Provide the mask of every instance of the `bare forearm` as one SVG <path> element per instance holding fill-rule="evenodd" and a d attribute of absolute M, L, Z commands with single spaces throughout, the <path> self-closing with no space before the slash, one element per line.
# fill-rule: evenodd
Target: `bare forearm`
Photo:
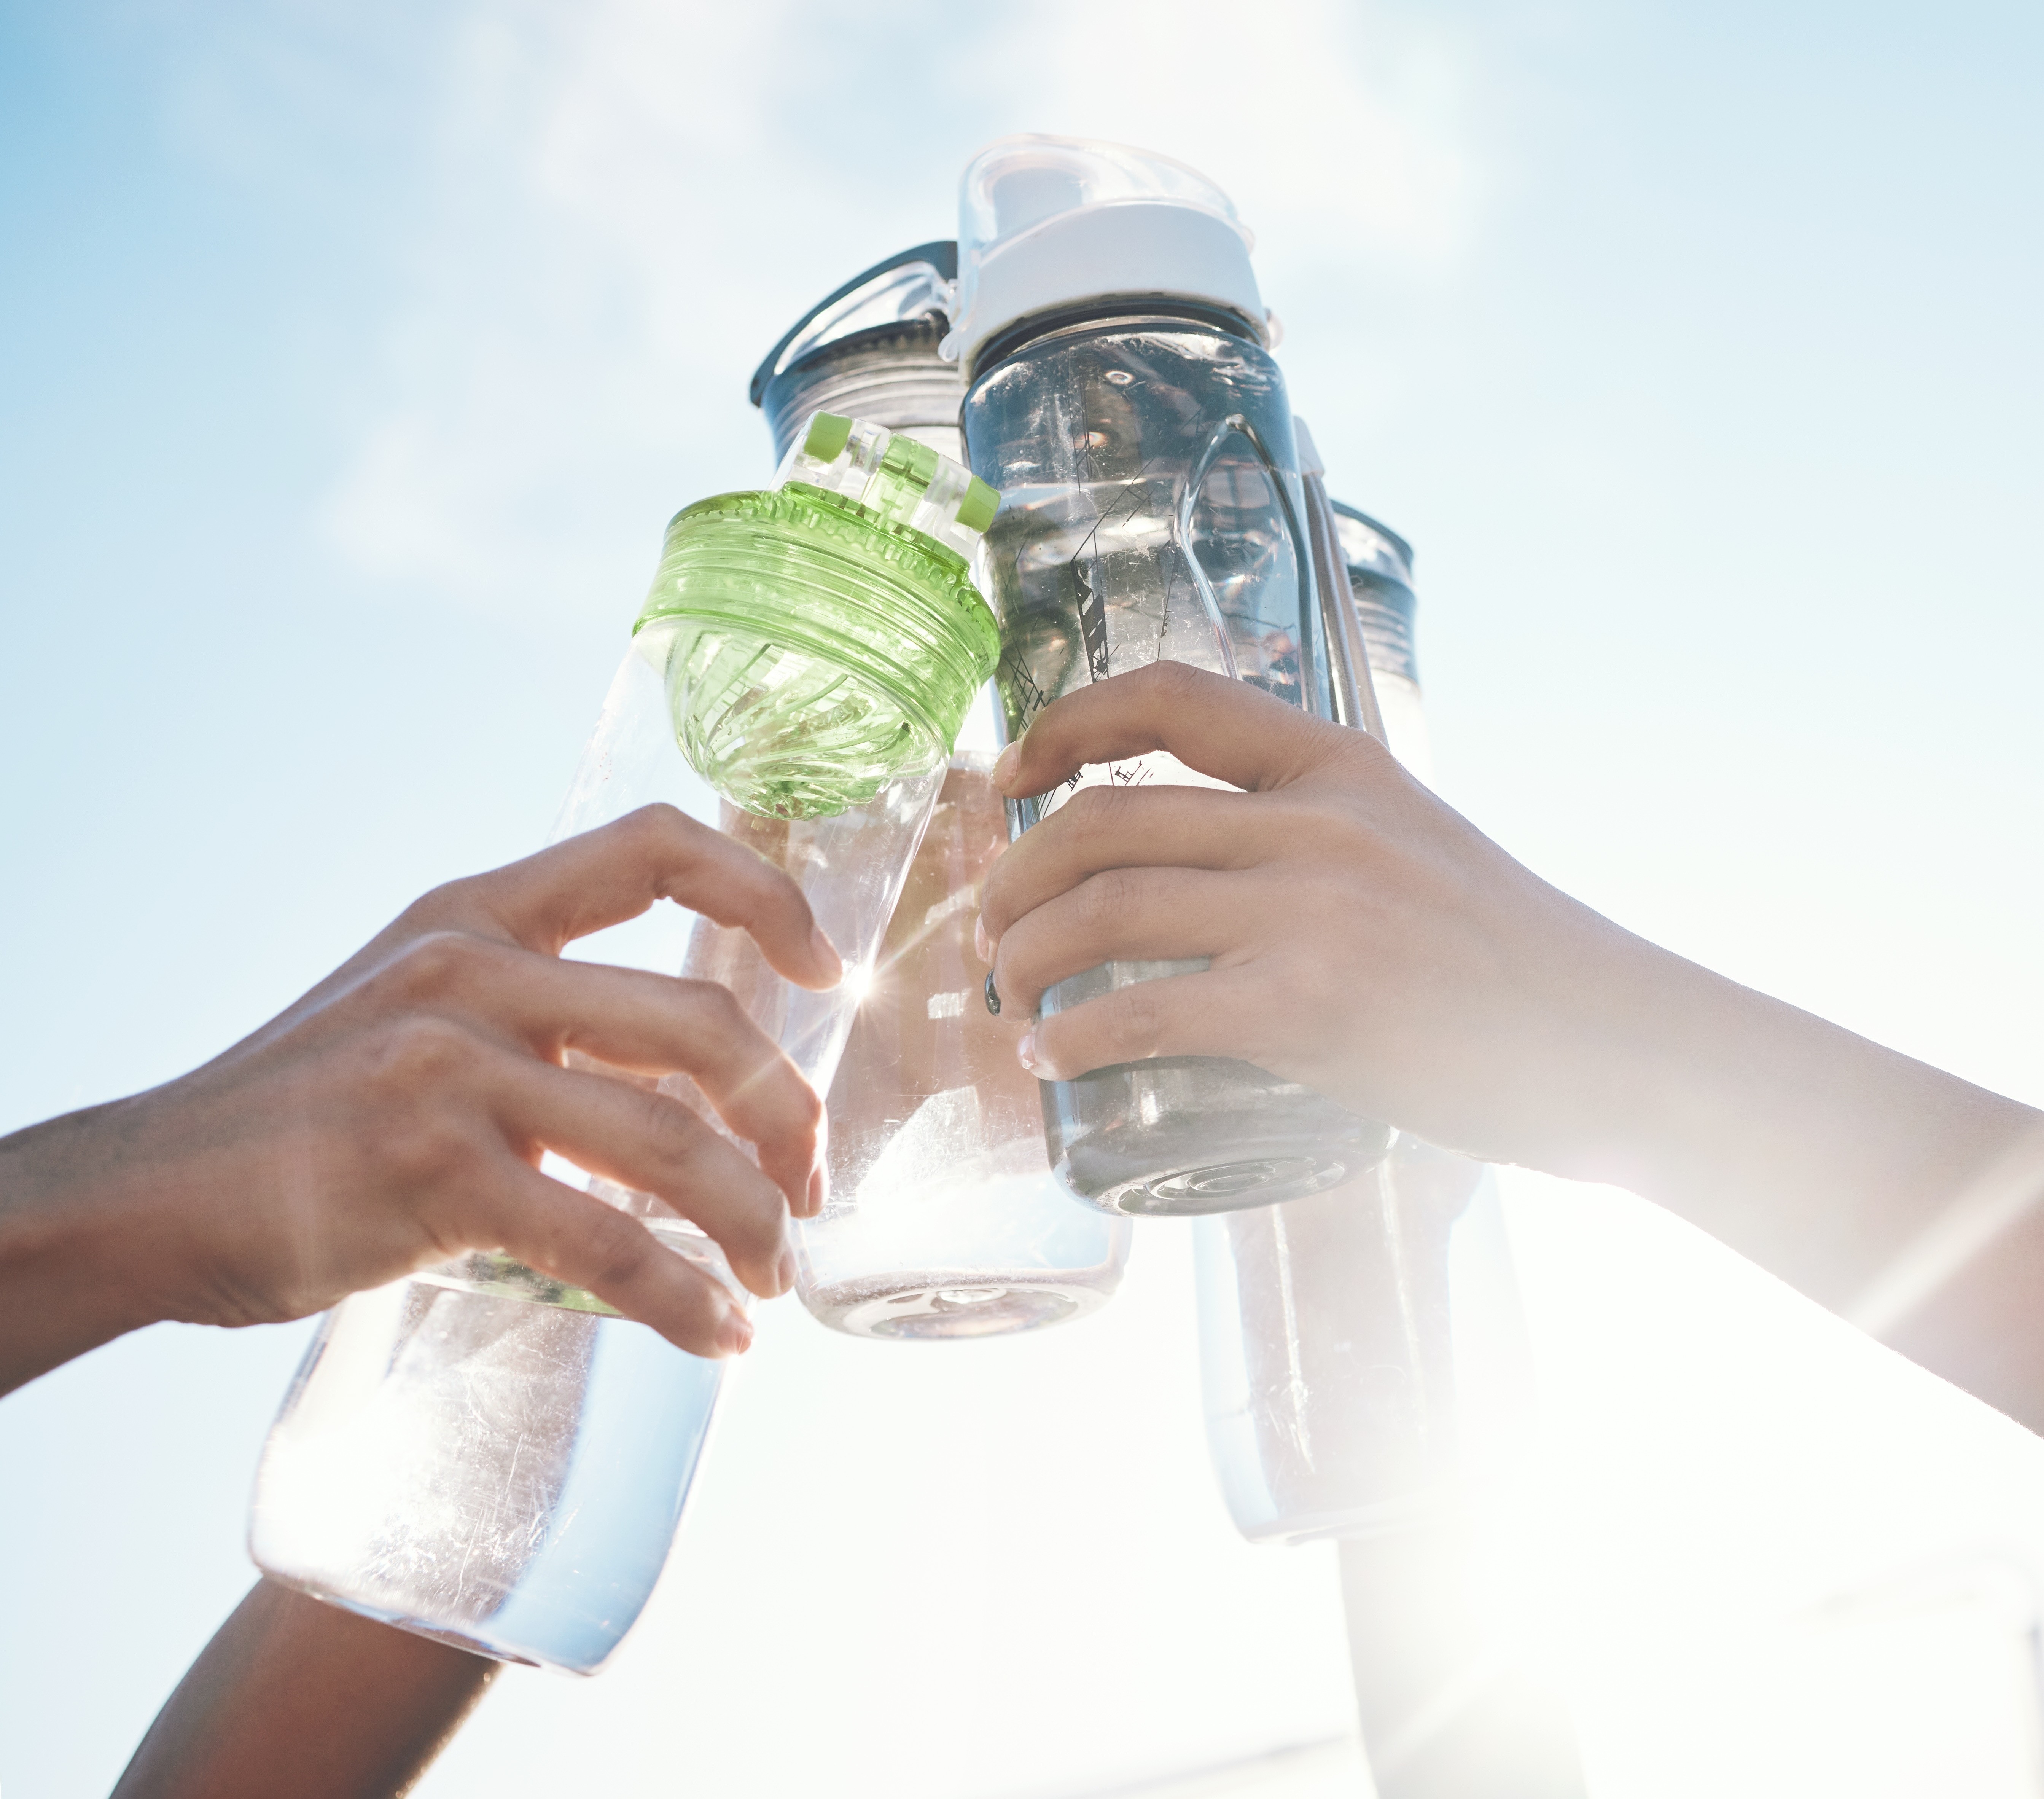
<path fill-rule="evenodd" d="M 57 1118 L 0 1140 L 0 1393 L 11 1390 L 71 1358 L 167 1315 L 156 1302 L 156 1280 L 140 1276 L 141 1265 L 159 1259 L 155 1247 L 140 1239 L 148 1226 L 124 1190 L 133 1182 L 118 1172 L 130 1101 Z"/>
<path fill-rule="evenodd" d="M 1039 714 L 995 767 L 996 784 L 1014 799 L 1047 792 L 1085 766 L 1163 749 L 1240 793 L 1168 787 L 1081 790 L 1012 844 L 989 876 L 978 934 L 1004 1002 L 1029 1013 L 1054 984 L 1103 962 L 1203 955 L 1208 971 L 1146 984 L 1040 1017 L 1024 1044 L 1024 1063 L 1047 1079 L 1152 1055 L 1233 1054 L 1466 1154 L 1625 1186 L 1669 1206 L 1815 1298 L 2030 1424 L 2044 1428 L 2044 1308 L 2022 1302 L 2044 1274 L 2044 1117 L 1719 977 L 1632 936 L 1543 882 L 1402 772 L 1378 744 L 1300 714 L 1239 683 L 1162 663 L 1075 691 Z"/>
<path fill-rule="evenodd" d="M 1608 934 L 1586 994 L 1583 1041 L 1596 1045 L 1555 1077 L 1562 1096 L 1551 1171 L 1623 1185 L 1671 1207 L 1829 1306 L 1846 1308 L 1927 1223 L 2044 1128 L 2044 1116 L 1604 926 Z"/>
<path fill-rule="evenodd" d="M 2033 1428 L 2044 1428 L 2044 1312 L 2031 1303 L 2044 1259 L 2044 1115 L 1608 928 L 1617 937 L 1601 951 L 1605 984 L 1590 1006 L 1589 1030 L 1604 1046 L 1574 1114 L 1543 1164 L 1555 1172 L 1619 1184 L 1667 1205 L 1787 1282 Z"/>
<path fill-rule="evenodd" d="M 499 1664 L 358 1616 L 264 1581 L 258 1583 L 207 1645 L 157 1717 L 114 1791 L 113 1799 L 389 1799 L 407 1790 L 452 1736 L 495 1674 Z"/>

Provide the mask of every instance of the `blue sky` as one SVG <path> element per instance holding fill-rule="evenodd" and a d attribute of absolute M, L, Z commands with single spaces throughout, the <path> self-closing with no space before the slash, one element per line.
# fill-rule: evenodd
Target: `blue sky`
<path fill-rule="evenodd" d="M 262 1021 L 432 882 L 521 854 L 544 837 L 675 505 L 763 476 L 767 448 L 744 379 L 794 313 L 869 260 L 951 229 L 956 174 L 979 143 L 1016 129 L 1092 132 L 1176 153 L 1226 186 L 1258 234 L 1258 275 L 1287 331 L 1280 356 L 1342 495 L 1393 523 L 1419 550 L 1422 662 L 1443 789 L 1515 854 L 1622 921 L 1713 966 L 2033 1103 L 2044 1103 L 2044 965 L 2034 921 L 2044 878 L 2044 578 L 2039 552 L 2043 22 L 2031 6 L 1570 3 L 1047 6 L 878 14 L 810 6 L 226 4 L 0 8 L 0 767 L 2 1127 L 168 1078 Z M 157 1330 L 0 1403 L 0 1789 L 23 1799 L 103 1786 L 171 1680 L 244 1584 L 239 1518 L 256 1443 L 304 1334 Z M 1610 1198 L 1525 1190 L 1513 1201 L 1536 1313 L 1547 1294 L 1550 1354 L 1583 1466 L 1652 1409 L 1589 1345 L 1619 1341 L 1704 1407 L 1660 1427 L 1730 1454 L 1766 1379 L 1716 1390 L 1685 1360 L 1764 1312 L 1800 1343 L 1793 1305 Z M 969 1405 L 960 1363 L 866 1360 L 790 1317 L 763 1332 L 755 1405 L 687 1541 L 771 1548 L 770 1481 L 809 1478 L 784 1440 L 856 1366 L 881 1437 L 924 1407 Z M 1051 1374 L 1091 1386 L 1096 1448 L 1133 1412 L 1159 1417 L 1158 1463 L 1204 1478 L 1166 1423 L 1185 1422 L 1175 1244 L 1139 1250 L 1124 1324 L 989 1353 L 1036 1430 Z M 1129 1606 L 1193 1579 L 1304 1643 L 1327 1624 L 1307 1559 L 1234 1550 L 1209 1493 L 1160 1486 Z M 1298 1670 L 1239 1704 L 1240 1741 L 1198 1738 L 1161 1684 L 1109 1727 L 1075 1707 L 1061 1750 L 1006 1791 L 1059 1792 L 1060 1768 L 1128 1767 L 1311 1734 L 1339 1707 L 1303 1647 Z M 1836 1577 L 1965 1532 L 1927 1497 Z M 1810 1393 L 1901 1378 L 1869 1349 L 1805 1349 Z M 1992 1467 L 2034 1469 L 1993 1421 L 1909 1388 Z M 667 1664 L 532 1701 L 563 1735 Z M 1742 1541 L 1794 1562 L 1818 1527 L 1756 1497 Z M 1693 1341 L 1654 1343 L 1653 1295 L 1677 1262 L 1695 1277 Z M 884 1528 L 873 1509 L 813 1544 L 810 1586 Z M 1779 1436 L 1735 1464 L 1749 1497 L 1780 1489 Z M 882 1490 L 857 1440 L 830 1439 L 851 1486 Z M 647 1760 L 617 1763 L 615 1791 L 666 1792 Z M 1619 1755 L 1607 1791 L 1662 1791 Z M 485 1778 L 459 1751 L 429 1793 Z M 991 1523 L 973 1578 L 1004 1578 Z M 1025 1710 L 1030 1664 L 997 1664 Z M 941 1756 L 910 1785 L 951 1793 Z"/>

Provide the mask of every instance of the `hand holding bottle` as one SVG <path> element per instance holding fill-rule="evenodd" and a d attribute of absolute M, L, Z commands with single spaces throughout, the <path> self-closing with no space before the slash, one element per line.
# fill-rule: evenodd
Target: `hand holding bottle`
<path fill-rule="evenodd" d="M 755 855 L 667 806 L 654 806 L 498 871 L 436 889 L 280 1017 L 210 1063 L 163 1086 L 0 1139 L 0 1392 L 126 1330 L 165 1318 L 234 1325 L 298 1317 L 471 1248 L 501 1248 L 602 1298 L 697 1354 L 736 1353 L 750 1342 L 750 1324 L 718 1283 L 658 1244 L 638 1221 L 539 1171 L 545 1151 L 667 1202 L 717 1240 L 749 1290 L 771 1297 L 792 1284 L 784 1221 L 820 1204 L 820 1100 L 778 1048 L 717 985 L 560 959 L 563 945 L 670 899 L 751 934 L 777 971 L 811 989 L 834 985 L 841 966 L 792 882 Z M 686 1072 L 734 1133 L 758 1146 L 758 1166 L 682 1103 L 632 1081 L 567 1064 L 571 1055 L 637 1077 Z"/>
<path fill-rule="evenodd" d="M 1034 1012 L 1047 987 L 1107 959 L 1210 959 L 1209 971 L 1136 983 L 1036 1022 L 1024 1058 L 1047 1080 L 1148 1056 L 1237 1056 L 1429 1138 L 1509 1160 L 1540 1159 L 1553 1107 L 1520 1073 L 1533 1038 L 1552 1036 L 1566 1018 L 1570 961 L 1624 935 L 1534 877 L 1409 777 L 1377 740 L 1290 707 L 1241 682 L 1162 662 L 1075 691 L 1043 711 L 996 766 L 995 781 L 1011 798 L 1045 792 L 1078 770 L 1162 749 L 1242 792 L 1189 785 L 1083 787 L 1008 848 L 989 878 L 980 929 L 1004 1008 Z"/>
<path fill-rule="evenodd" d="M 1036 1023 L 1021 1052 L 1045 1079 L 1151 1055 L 1237 1055 L 1447 1147 L 1630 1189 L 1669 1205 L 1807 1293 L 2027 1422 L 2044 1423 L 2044 1331 L 2027 1270 L 2044 1244 L 2044 1117 L 1731 982 L 1635 936 L 1539 879 L 1404 771 L 1379 744 L 1223 678 L 1162 663 L 1076 690 L 1043 710 L 995 767 L 995 781 L 1011 799 L 1046 792 L 1080 768 L 1161 750 L 1243 792 L 1178 786 L 1084 789 L 1009 847 L 989 876 L 979 931 L 1005 1007 L 1032 1012 L 1047 986 L 1110 959 L 1210 958 L 1210 970 L 1132 985 Z"/>

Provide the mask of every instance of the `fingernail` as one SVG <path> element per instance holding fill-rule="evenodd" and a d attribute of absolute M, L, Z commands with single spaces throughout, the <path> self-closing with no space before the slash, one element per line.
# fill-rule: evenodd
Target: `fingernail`
<path fill-rule="evenodd" d="M 1020 741 L 1010 744 L 1001 752 L 993 766 L 993 779 L 995 785 L 1005 792 L 1015 776 L 1018 767 L 1020 753 Z"/>
<path fill-rule="evenodd" d="M 982 918 L 976 919 L 974 930 L 974 948 L 980 960 L 991 966 L 994 958 L 994 947 L 986 931 Z"/>
<path fill-rule="evenodd" d="M 1032 1029 L 1024 1032 L 1016 1046 L 1017 1059 L 1024 1067 L 1033 1074 L 1037 1069 L 1034 1032 Z"/>
<path fill-rule="evenodd" d="M 820 1213 L 828 1197 L 828 1182 L 827 1165 L 820 1161 L 811 1172 L 807 1187 L 807 1216 L 813 1217 Z"/>
<path fill-rule="evenodd" d="M 830 972 L 833 982 L 842 978 L 843 970 L 843 960 L 829 938 L 819 924 L 813 928 L 812 944 L 816 959 L 823 969 Z"/>
<path fill-rule="evenodd" d="M 726 1354 L 742 1354 L 749 1348 L 753 1339 L 753 1330 L 749 1320 L 741 1313 L 734 1309 L 727 1313 L 718 1328 L 717 1342 L 720 1349 Z"/>
<path fill-rule="evenodd" d="M 796 1260 L 793 1250 L 790 1247 L 783 1251 L 778 1264 L 778 1294 L 785 1294 L 795 1286 L 797 1274 Z"/>
<path fill-rule="evenodd" d="M 998 991 L 994 974 L 989 971 L 982 986 L 985 1004 L 989 1014 L 997 1017 L 1001 1013 L 1002 1002 Z"/>

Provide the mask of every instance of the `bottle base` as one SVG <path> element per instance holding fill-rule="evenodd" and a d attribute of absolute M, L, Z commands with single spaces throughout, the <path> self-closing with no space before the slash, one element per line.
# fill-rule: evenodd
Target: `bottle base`
<path fill-rule="evenodd" d="M 1143 1217 L 1197 1217 L 1263 1206 L 1318 1194 L 1374 1168 L 1383 1159 L 1390 1133 L 1385 1129 L 1386 1143 L 1343 1145 L 1339 1154 L 1297 1155 L 1272 1154 L 1129 1175 L 1124 1158 L 1087 1154 L 1085 1145 L 1075 1146 L 1058 1169 L 1058 1178 L 1069 1191 L 1092 1206 L 1116 1214 Z"/>
<path fill-rule="evenodd" d="M 1095 1202 L 1116 1211 L 1138 1216 L 1197 1216 L 1290 1200 L 1326 1190 L 1347 1178 L 1360 1159 L 1272 1155 L 1197 1167 L 1112 1188 Z"/>
<path fill-rule="evenodd" d="M 1227 1059 L 1161 1058 L 1097 1069 L 1069 1082 L 1041 1084 L 1047 1139 L 1055 1175 L 1067 1192 L 1100 1210 L 1129 1216 L 1193 1217 L 1255 1208 L 1319 1194 L 1370 1172 L 1388 1155 L 1393 1133 L 1389 1126 L 1350 1112 L 1323 1095 L 1246 1063 Z"/>
<path fill-rule="evenodd" d="M 479 1657 L 512 1665 L 540 1668 L 587 1677 L 598 1670 L 594 1667 L 582 1667 L 543 1661 L 475 1636 L 407 1614 L 379 1607 L 324 1589 L 315 1584 L 265 1568 L 263 1571 L 266 1580 L 337 1609 Z"/>
<path fill-rule="evenodd" d="M 803 1294 L 805 1305 L 820 1323 L 858 1336 L 895 1340 L 948 1340 L 1012 1334 L 1070 1321 L 1100 1308 L 1113 1291 L 1073 1282 L 1069 1277 L 1033 1275 L 1027 1271 L 990 1274 L 982 1270 L 893 1274 L 840 1282 Z"/>
<path fill-rule="evenodd" d="M 1451 1490 L 1427 1490 L 1366 1505 L 1347 1505 L 1322 1511 L 1253 1512 L 1230 1509 L 1239 1533 L 1251 1543 L 1287 1547 L 1331 1540 L 1359 1540 L 1400 1534 L 1452 1513 L 1458 1496 Z"/>

